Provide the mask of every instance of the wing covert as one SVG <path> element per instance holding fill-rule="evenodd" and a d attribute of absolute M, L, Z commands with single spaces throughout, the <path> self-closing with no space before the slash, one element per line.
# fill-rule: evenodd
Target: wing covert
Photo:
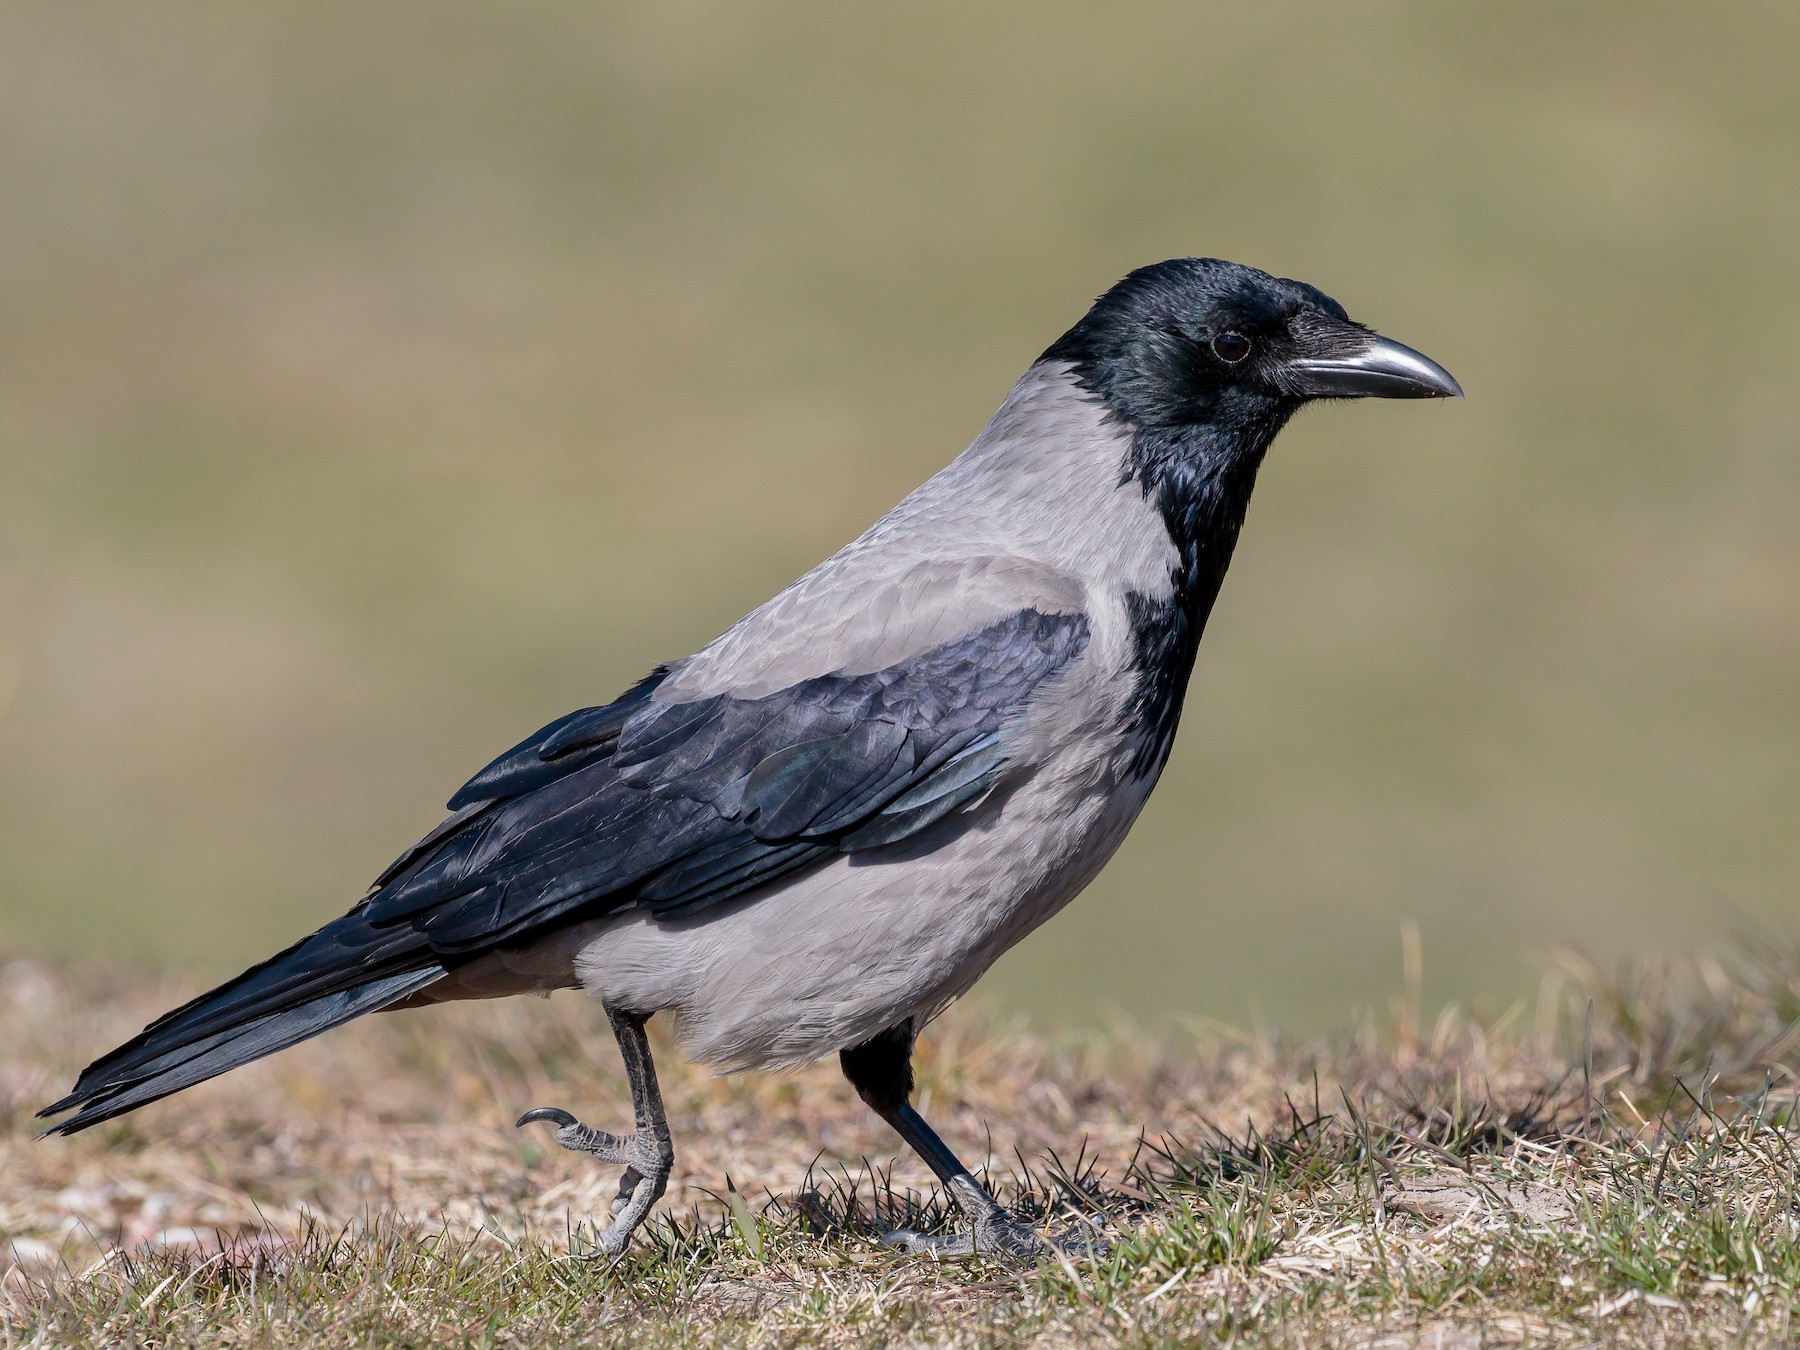
<path fill-rule="evenodd" d="M 766 885 L 835 853 L 855 852 L 907 838 L 988 792 L 1006 772 L 1008 727 L 1041 685 L 1077 659 L 1089 639 L 1085 615 L 1025 609 L 874 672 L 817 676 L 773 693 L 662 702 L 655 695 L 666 672 L 659 669 L 615 703 L 560 718 L 489 765 L 451 799 L 460 812 L 386 873 L 360 912 L 375 927 L 409 925 L 445 958 L 473 954 L 551 927 L 637 904 L 666 919 L 681 916 Z"/>

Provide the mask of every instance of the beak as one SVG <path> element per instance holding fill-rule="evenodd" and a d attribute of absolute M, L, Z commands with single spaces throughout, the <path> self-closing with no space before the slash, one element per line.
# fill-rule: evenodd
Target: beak
<path fill-rule="evenodd" d="M 1389 339 L 1371 335 L 1367 347 L 1355 354 L 1303 359 L 1289 364 L 1290 388 L 1304 397 L 1350 398 L 1362 397 L 1417 398 L 1463 397 L 1463 390 L 1448 371 L 1418 351 Z"/>

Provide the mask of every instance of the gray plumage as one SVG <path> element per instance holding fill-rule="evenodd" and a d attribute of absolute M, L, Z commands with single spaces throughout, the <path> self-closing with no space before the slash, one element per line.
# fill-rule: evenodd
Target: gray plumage
<path fill-rule="evenodd" d="M 579 986 L 603 1000 L 625 1051 L 645 1140 L 661 1125 L 642 1021 L 669 1014 L 686 1054 L 727 1069 L 781 1067 L 840 1051 L 857 1089 L 932 1161 L 991 1245 L 1024 1242 L 905 1102 L 911 1039 L 925 1022 L 1090 881 L 1125 837 L 1165 761 L 1198 637 L 1223 574 L 1264 448 L 1314 380 L 1343 397 L 1360 381 L 1412 382 L 1364 392 L 1452 393 L 1455 383 L 1415 353 L 1367 335 L 1314 290 L 1226 264 L 1186 260 L 1133 274 L 1023 376 L 972 446 L 869 530 L 691 657 L 661 667 L 616 701 L 559 718 L 494 761 L 451 798 L 452 817 L 392 865 L 357 908 L 282 954 L 167 1016 L 89 1068 L 49 1114 L 75 1109 L 52 1129 L 76 1131 L 377 1008 Z M 667 1178 L 665 1125 L 658 1148 L 598 1132 L 547 1108 L 563 1142 L 628 1165 L 612 1236 L 620 1248 Z"/>

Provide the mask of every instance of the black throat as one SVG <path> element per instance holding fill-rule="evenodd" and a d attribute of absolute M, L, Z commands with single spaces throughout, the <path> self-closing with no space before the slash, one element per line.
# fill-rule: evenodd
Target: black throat
<path fill-rule="evenodd" d="M 1176 428 L 1135 429 L 1122 486 L 1137 485 L 1157 508 L 1180 558 L 1171 575 L 1172 594 L 1165 598 L 1129 592 L 1126 599 L 1140 684 L 1134 698 L 1134 724 L 1143 738 L 1130 770 L 1137 776 L 1160 773 L 1171 748 L 1202 634 L 1229 567 L 1262 458 L 1291 410 L 1272 417 L 1264 407 L 1257 418 Z"/>
<path fill-rule="evenodd" d="M 1177 259 L 1135 271 L 1095 302 L 1087 314 L 1045 352 L 1044 359 L 1065 362 L 1076 381 L 1130 437 L 1120 490 L 1139 489 L 1157 509 L 1177 550 L 1170 596 L 1130 594 L 1127 601 L 1140 680 L 1134 715 L 1141 742 L 1132 769 L 1141 775 L 1160 771 L 1172 742 L 1201 636 L 1229 565 L 1264 453 L 1299 403 L 1261 364 L 1286 341 L 1291 319 L 1307 305 L 1336 306 L 1310 289 L 1214 259 Z M 1215 350 L 1215 339 L 1226 333 L 1251 346 L 1249 359 L 1228 360 Z"/>

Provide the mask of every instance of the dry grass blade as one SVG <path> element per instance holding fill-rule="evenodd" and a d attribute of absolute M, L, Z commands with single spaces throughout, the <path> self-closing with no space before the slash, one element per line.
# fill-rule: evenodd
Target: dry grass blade
<path fill-rule="evenodd" d="M 0 966 L 0 1033 L 17 1052 L 0 1077 L 3 1344 L 770 1345 L 1245 1342 L 1254 1344 L 1785 1343 L 1800 1293 L 1800 1207 L 1794 1135 L 1800 952 L 1767 940 L 1687 967 L 1636 968 L 1611 981 L 1576 967 L 1529 1034 L 1446 1014 L 1427 1039 L 1409 1002 L 1388 1031 L 1283 1047 L 1263 1036 L 1176 1046 L 1126 1031 L 1058 1043 L 952 1015 L 927 1039 L 920 1090 L 951 1139 L 1017 1141 L 1017 1151 L 982 1170 L 1007 1203 L 1051 1232 L 1096 1225 L 1112 1240 L 1105 1252 L 1029 1270 L 899 1257 L 876 1240 L 884 1229 L 950 1224 L 943 1197 L 827 1066 L 786 1077 L 707 1078 L 664 1056 L 679 1166 L 665 1208 L 619 1265 L 585 1259 L 614 1178 L 507 1126 L 520 1104 L 555 1094 L 625 1118 L 628 1106 L 591 1006 L 575 998 L 377 1018 L 71 1141 L 36 1142 L 29 1111 L 56 1093 L 86 1051 L 125 1032 L 175 992 L 110 972 Z"/>

